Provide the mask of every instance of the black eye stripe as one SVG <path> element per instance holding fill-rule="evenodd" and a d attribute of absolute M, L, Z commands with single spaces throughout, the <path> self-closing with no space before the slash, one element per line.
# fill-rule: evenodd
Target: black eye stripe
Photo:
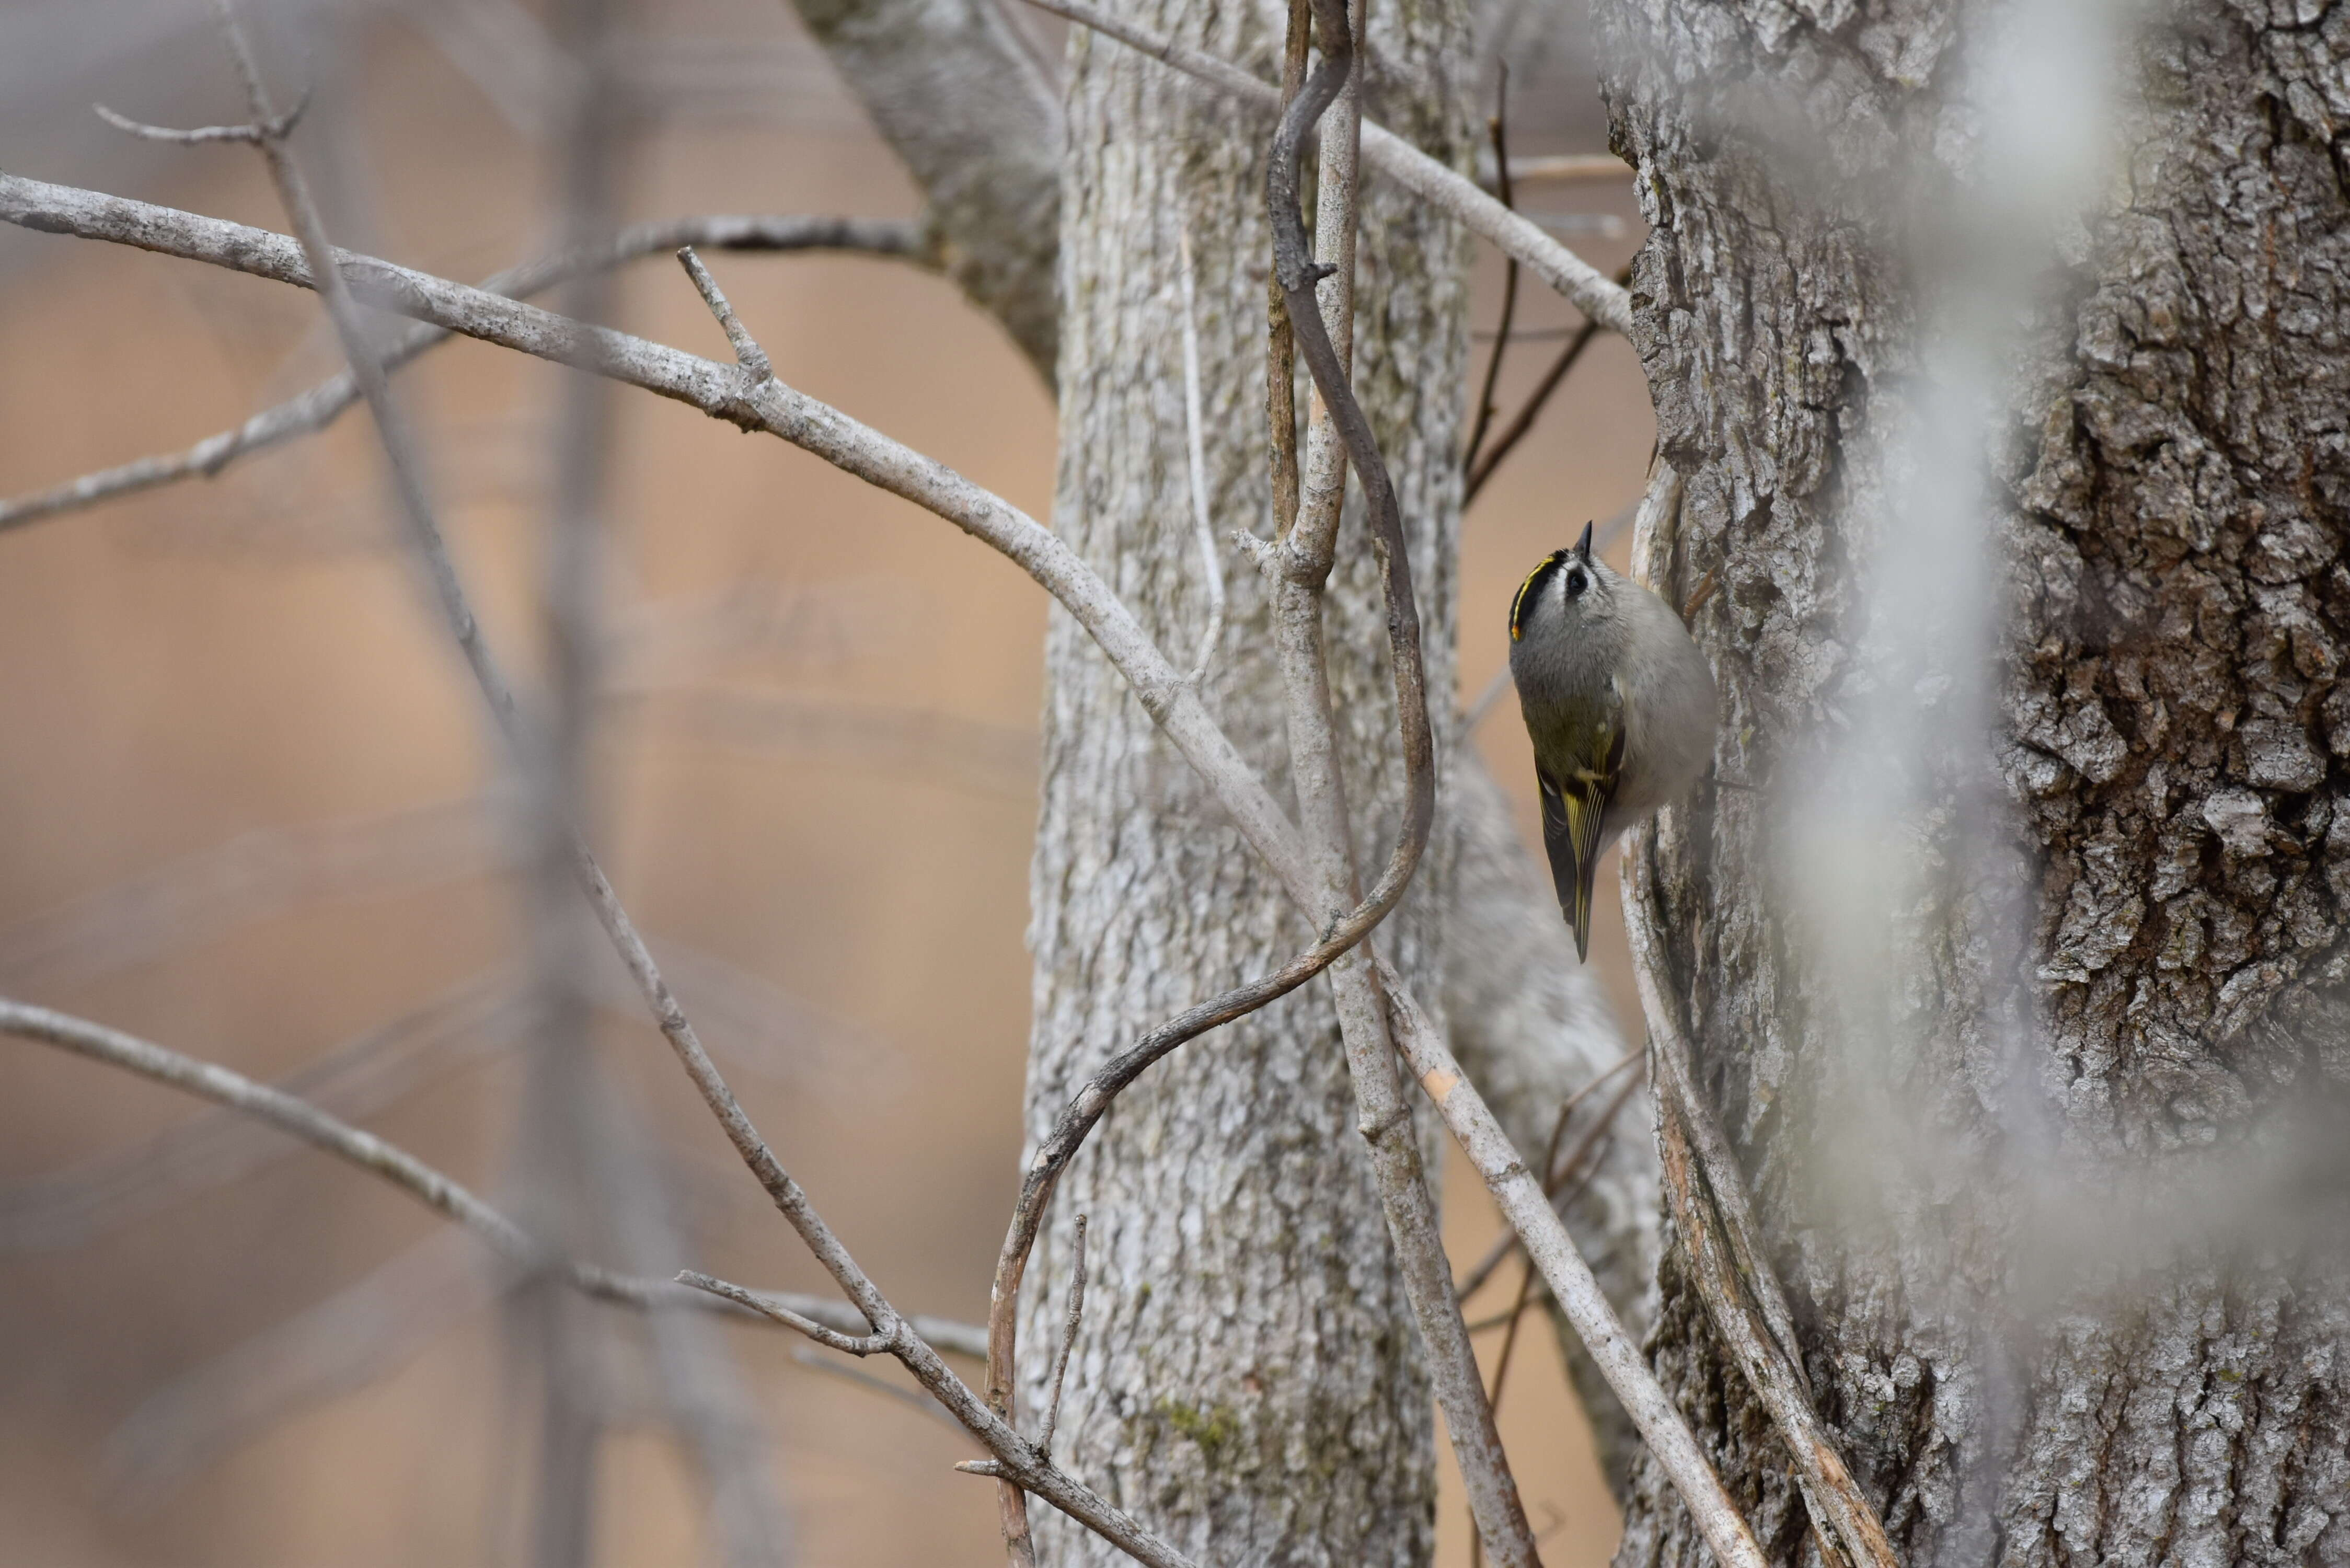
<path fill-rule="evenodd" d="M 1578 568 L 1568 571 L 1565 585 L 1565 590 L 1570 597 L 1580 596 L 1589 587 L 1589 579 L 1585 572 Z"/>

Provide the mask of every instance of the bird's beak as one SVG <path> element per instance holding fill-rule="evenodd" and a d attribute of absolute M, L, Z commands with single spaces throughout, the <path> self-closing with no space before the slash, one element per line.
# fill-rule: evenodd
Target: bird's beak
<path fill-rule="evenodd" d="M 1579 556 L 1586 566 L 1590 565 L 1592 560 L 1591 552 L 1593 538 L 1593 524 L 1588 520 L 1575 547 L 1575 553 Z"/>

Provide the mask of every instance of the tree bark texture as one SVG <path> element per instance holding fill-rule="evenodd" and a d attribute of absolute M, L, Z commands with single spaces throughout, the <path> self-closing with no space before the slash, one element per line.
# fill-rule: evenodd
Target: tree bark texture
<path fill-rule="evenodd" d="M 1063 1179 L 1023 1298 L 1021 1408 L 1033 1424 L 1061 1319 L 1074 1217 L 1089 1215 L 1087 1296 L 1055 1446 L 1063 1464 L 1203 1562 L 1420 1565 L 1432 1550 L 1433 1470 L 1429 1394 L 1360 1136 L 1326 982 L 1319 982 L 1163 1062 L 1122 1096 Z M 1263 404 L 1267 241 L 1262 210 L 1269 129 L 1139 55 L 1079 32 L 1068 56 L 1061 245 L 1061 466 L 1054 523 L 1183 662 L 1209 614 L 1187 485 L 1178 234 L 1195 254 L 1207 486 L 1218 531 L 1271 529 Z M 1283 961 L 1313 934 L 1083 633 L 1056 610 L 1048 635 L 1041 818 L 1032 879 L 1035 1017 L 1027 1100 L 1031 1145 L 1079 1082 L 1141 1031 L 1193 1001 Z M 1460 390 L 1466 356 L 1466 242 L 1451 221 L 1376 188 L 1363 204 L 1356 384 L 1397 481 L 1427 633 L 1430 690 L 1451 691 Z M 1399 824 L 1401 780 L 1381 597 L 1365 529 L 1348 517 L 1326 607 L 1335 707 L 1362 863 L 1377 866 Z M 1229 622 L 1208 680 L 1211 705 L 1269 781 L 1287 776 L 1284 709 L 1263 581 L 1237 552 L 1228 555 Z M 1394 96 L 1376 107 L 1442 156 L 1467 146 L 1453 74 L 1462 20 L 1451 5 L 1372 6 L 1373 46 L 1414 67 L 1424 96 Z M 1138 0 L 1129 12 L 1142 26 L 1278 75 L 1273 10 Z M 1410 973 L 1433 977 L 1450 856 L 1438 848 L 1378 940 Z M 1038 1520 L 1039 1552 L 1054 1564 L 1116 1561 L 1117 1552 L 1055 1519 Z"/>
<path fill-rule="evenodd" d="M 1893 536 L 1904 393 L 1926 359 L 1927 301 L 1898 201 L 1921 171 L 1955 180 L 1975 123 L 1954 108 L 1960 55 L 1986 12 L 1946 0 L 1601 0 L 1614 138 L 1637 166 L 1652 232 L 1634 280 L 1637 340 L 1684 502 L 1651 559 L 1676 598 L 1712 572 L 1721 588 L 1697 618 L 1723 693 L 1718 774 L 1752 784 L 1665 814 L 1654 858 L 1701 1075 L 1748 1168 L 1817 1399 L 1910 1564 L 2350 1563 L 2350 1301 L 2341 1261 L 2350 818 L 2339 759 L 2350 754 L 2350 574 L 2341 561 L 2350 490 L 2345 275 L 2350 230 L 2340 138 L 2350 120 L 2350 9 L 2318 0 L 2216 0 L 2148 10 L 2123 58 L 2115 169 L 2025 324 L 1984 450 L 2000 627 L 1980 754 L 1999 823 L 1968 839 L 1962 780 L 1947 773 L 1918 841 L 1939 869 L 1892 934 L 1908 965 L 1875 1011 L 1884 1094 L 1856 1101 L 1844 1050 L 1856 1023 L 1770 870 L 1789 852 L 1776 813 L 1822 788 L 1833 735 L 1879 679 L 1857 564 Z M 1781 1449 L 1669 1254 L 1650 1348 L 1779 1559 L 1815 1560 Z M 1619 1564 L 1705 1560 L 1661 1477 L 1640 1465 Z"/>

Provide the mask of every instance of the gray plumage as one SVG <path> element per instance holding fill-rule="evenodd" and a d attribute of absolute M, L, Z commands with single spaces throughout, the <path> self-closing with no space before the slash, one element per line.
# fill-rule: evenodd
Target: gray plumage
<path fill-rule="evenodd" d="M 1596 865 L 1617 833 L 1689 789 L 1711 757 L 1717 699 L 1710 669 L 1676 611 L 1659 597 L 1592 556 L 1588 524 L 1575 548 L 1549 556 L 1526 579 L 1512 607 L 1510 665 L 1535 756 L 1545 841 L 1563 913 L 1574 929 L 1579 959 L 1586 956 Z"/>

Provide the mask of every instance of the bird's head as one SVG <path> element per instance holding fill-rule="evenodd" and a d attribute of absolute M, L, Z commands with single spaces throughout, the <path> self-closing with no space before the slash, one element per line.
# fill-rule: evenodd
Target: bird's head
<path fill-rule="evenodd" d="M 1510 608 L 1509 630 L 1513 642 L 1551 634 L 1612 613 L 1613 574 L 1594 559 L 1592 552 L 1593 526 L 1587 523 L 1575 546 L 1548 555 L 1523 581 Z"/>

